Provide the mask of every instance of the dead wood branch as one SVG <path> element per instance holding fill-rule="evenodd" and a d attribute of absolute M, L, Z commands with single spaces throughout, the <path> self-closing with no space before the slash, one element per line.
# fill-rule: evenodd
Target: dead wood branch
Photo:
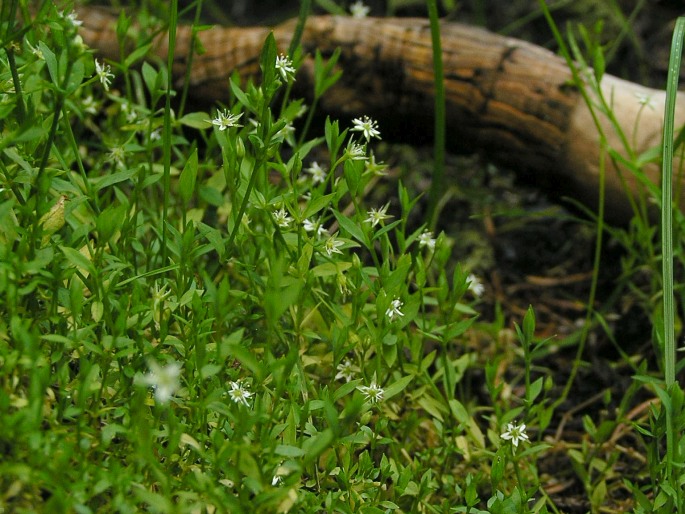
<path fill-rule="evenodd" d="M 443 23 L 442 36 L 447 98 L 448 139 L 452 150 L 481 152 L 496 161 L 550 185 L 561 194 L 574 196 L 591 206 L 597 205 L 601 141 L 590 111 L 571 81 L 571 74 L 562 58 L 533 44 L 455 23 Z M 421 136 L 432 131 L 433 79 L 430 34 L 427 19 L 323 17 L 309 17 L 302 42 L 306 52 L 330 55 L 338 47 L 343 50 L 339 65 L 344 70 L 343 79 L 325 98 L 320 107 L 334 115 L 354 116 L 366 114 L 382 120 L 381 129 Z M 258 75 L 258 56 L 269 29 L 264 27 L 236 28 L 216 27 L 198 35 L 207 53 L 193 57 L 190 94 L 198 100 L 228 100 L 228 78 L 235 69 L 245 78 Z M 638 154 L 661 143 L 665 93 L 606 75 L 601 86 L 618 123 Z M 608 218 L 625 222 L 631 215 L 623 180 L 633 195 L 642 187 L 631 173 L 607 159 L 606 197 Z M 89 9 L 81 11 L 83 40 L 110 58 L 118 59 L 112 17 Z M 191 32 L 187 26 L 179 30 L 173 75 L 183 80 Z M 607 146 L 624 156 L 628 153 L 610 120 L 600 114 L 599 119 L 607 138 Z M 307 96 L 313 89 L 313 62 L 308 59 L 298 74 L 296 93 Z M 287 49 L 295 24 L 290 21 L 273 29 L 280 48 Z M 654 182 L 659 182 L 659 165 L 651 164 L 644 167 L 645 174 Z M 678 102 L 677 125 L 685 122 L 685 100 Z M 160 56 L 166 56 L 166 38 L 161 37 L 155 49 Z M 638 98 L 650 98 L 650 106 L 641 106 Z"/>

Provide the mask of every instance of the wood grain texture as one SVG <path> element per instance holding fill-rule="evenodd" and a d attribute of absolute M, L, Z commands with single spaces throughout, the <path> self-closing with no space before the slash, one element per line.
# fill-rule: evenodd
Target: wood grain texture
<path fill-rule="evenodd" d="M 443 23 L 441 31 L 447 100 L 448 144 L 452 150 L 485 153 L 488 158 L 556 187 L 562 194 L 572 195 L 592 206 L 597 202 L 600 152 L 599 136 L 589 110 L 576 89 L 569 85 L 572 77 L 564 61 L 551 52 L 520 40 L 499 36 L 477 28 L 454 23 Z M 433 94 L 433 71 L 429 25 L 426 19 L 390 18 L 364 18 L 323 16 L 309 17 L 301 43 L 310 56 L 317 48 L 325 57 L 339 47 L 343 51 L 338 65 L 344 71 L 342 80 L 326 96 L 319 106 L 334 116 L 357 116 L 364 113 L 380 120 L 383 133 L 400 133 L 422 139 L 432 131 Z M 259 52 L 270 29 L 262 27 L 236 28 L 215 27 L 198 35 L 207 53 L 193 57 L 189 94 L 200 102 L 228 100 L 228 78 L 235 69 L 244 77 L 257 77 Z M 639 153 L 660 143 L 665 93 L 605 75 L 602 86 L 606 96 L 612 100 L 617 121 L 629 137 L 638 118 L 634 150 Z M 85 41 L 111 59 L 118 59 L 111 18 L 99 11 L 81 10 L 78 16 L 85 22 L 81 32 Z M 623 222 L 631 213 L 621 177 L 635 193 L 640 187 L 631 174 L 609 163 L 607 186 L 608 218 Z M 187 62 L 191 30 L 183 26 L 178 32 L 173 73 L 181 88 Z M 313 89 L 313 62 L 307 59 L 296 80 L 296 93 L 308 97 Z M 273 29 L 279 48 L 286 50 L 295 26 L 293 20 Z M 625 156 L 626 152 L 609 120 L 599 116 L 610 146 Z M 166 37 L 158 37 L 155 52 L 161 57 L 167 56 Z M 653 181 L 658 182 L 659 166 L 650 164 L 644 171 Z M 640 110 L 638 95 L 650 97 L 654 107 Z M 680 125 L 685 118 L 685 102 L 680 100 L 677 117 Z"/>

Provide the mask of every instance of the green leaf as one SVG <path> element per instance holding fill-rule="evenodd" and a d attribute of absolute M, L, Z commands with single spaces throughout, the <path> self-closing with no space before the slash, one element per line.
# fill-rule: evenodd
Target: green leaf
<path fill-rule="evenodd" d="M 305 462 L 310 462 L 314 460 L 328 448 L 331 446 L 335 439 L 333 432 L 330 428 L 328 428 L 303 442 L 302 449 L 305 453 Z"/>
<path fill-rule="evenodd" d="M 303 218 L 308 218 L 319 212 L 330 204 L 335 195 L 336 194 L 332 193 L 314 199 L 309 202 L 303 214 Z"/>
<path fill-rule="evenodd" d="M 135 62 L 141 59 L 146 56 L 153 44 L 149 43 L 150 44 L 143 45 L 137 48 L 130 53 L 126 58 L 124 62 L 124 67 L 127 68 L 131 67 Z"/>
<path fill-rule="evenodd" d="M 531 384 L 530 389 L 526 393 L 526 399 L 529 404 L 531 404 L 534 402 L 541 392 L 544 384 L 544 377 L 540 377 Z"/>
<path fill-rule="evenodd" d="M 341 213 L 336 210 L 333 210 L 333 213 L 339 225 L 353 237 L 365 245 L 367 245 L 366 239 L 363 232 L 360 227 L 356 224 L 350 219 Z"/>
<path fill-rule="evenodd" d="M 128 207 L 126 204 L 121 204 L 117 206 L 111 205 L 99 214 L 96 220 L 96 228 L 98 233 L 98 237 L 101 242 L 108 242 L 116 232 L 122 226 Z"/>
<path fill-rule="evenodd" d="M 186 162 L 179 178 L 179 192 L 184 204 L 188 204 L 194 192 L 198 168 L 198 152 L 196 147 Z"/>
<path fill-rule="evenodd" d="M 475 322 L 476 318 L 474 317 L 451 324 L 445 332 L 444 337 L 444 341 L 448 342 L 459 336 L 468 330 L 473 323 Z"/>
<path fill-rule="evenodd" d="M 407 376 L 403 377 L 389 386 L 384 390 L 384 399 L 388 399 L 396 395 L 405 389 L 409 383 L 413 380 L 414 376 L 412 374 Z"/>
<path fill-rule="evenodd" d="M 281 456 L 292 458 L 297 458 L 301 457 L 305 455 L 305 451 L 303 449 L 290 445 L 278 444 L 274 450 L 274 453 Z"/>
<path fill-rule="evenodd" d="M 64 254 L 66 258 L 74 267 L 79 268 L 92 274 L 95 272 L 92 262 L 86 257 L 74 248 L 61 246 L 59 248 Z"/>
<path fill-rule="evenodd" d="M 255 112 L 256 108 L 252 103 L 246 94 L 240 88 L 238 84 L 231 79 L 229 79 L 229 85 L 233 94 L 234 94 L 239 103 L 249 110 Z"/>
<path fill-rule="evenodd" d="M 385 289 L 389 295 L 397 294 L 401 287 L 406 283 L 406 279 L 411 265 L 411 256 L 408 254 L 404 254 L 399 259 L 396 266 L 396 269 L 391 273 L 383 284 Z"/>
<path fill-rule="evenodd" d="M 39 41 L 38 45 L 47 65 L 50 76 L 52 81 L 55 85 L 59 87 L 60 78 L 59 76 L 58 65 L 56 57 L 53 51 L 43 42 Z"/>
<path fill-rule="evenodd" d="M 143 63 L 141 71 L 142 73 L 143 79 L 147 88 L 150 93 L 154 93 L 157 86 L 158 72 L 147 61 Z"/>
<path fill-rule="evenodd" d="M 264 43 L 260 57 L 260 67 L 262 71 L 262 86 L 264 91 L 267 96 L 267 101 L 270 100 L 270 96 L 269 91 L 273 89 L 276 78 L 276 71 L 275 67 L 277 56 L 277 47 L 275 38 L 272 31 L 270 32 Z"/>
<path fill-rule="evenodd" d="M 349 191 L 352 196 L 357 196 L 362 175 L 364 168 L 364 161 L 348 160 L 343 163 L 344 177 L 348 187 Z"/>
<path fill-rule="evenodd" d="M 314 267 L 311 271 L 313 277 L 323 277 L 336 275 L 352 267 L 352 262 L 327 262 L 325 263 Z"/>
<path fill-rule="evenodd" d="M 200 369 L 200 374 L 203 379 L 206 379 L 215 375 L 224 367 L 216 364 L 206 364 Z"/>
<path fill-rule="evenodd" d="M 182 125 L 197 129 L 206 129 L 212 126 L 210 118 L 210 115 L 204 112 L 193 112 L 185 115 L 177 121 Z"/>
<path fill-rule="evenodd" d="M 523 328 L 524 336 L 529 344 L 533 340 L 535 328 L 535 314 L 532 306 L 529 306 L 523 321 Z"/>
<path fill-rule="evenodd" d="M 344 384 L 337 389 L 333 394 L 333 401 L 335 402 L 351 393 L 361 382 L 358 378 L 357 380 L 353 380 Z"/>
<path fill-rule="evenodd" d="M 66 93 L 67 95 L 71 94 L 78 89 L 81 85 L 83 81 L 85 74 L 85 66 L 82 60 L 80 59 L 73 64 L 68 80 L 66 87 Z"/>
<path fill-rule="evenodd" d="M 135 169 L 126 170 L 103 176 L 93 180 L 94 191 L 99 191 L 111 185 L 126 181 L 137 175 L 138 171 Z"/>

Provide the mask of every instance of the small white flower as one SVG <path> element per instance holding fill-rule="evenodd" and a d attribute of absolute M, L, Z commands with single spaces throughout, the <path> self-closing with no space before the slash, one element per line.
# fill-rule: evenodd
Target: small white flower
<path fill-rule="evenodd" d="M 403 317 L 405 313 L 402 313 L 400 309 L 402 308 L 403 304 L 401 300 L 396 298 L 391 302 L 391 306 L 386 310 L 386 316 L 391 323 L 397 317 Z"/>
<path fill-rule="evenodd" d="M 377 403 L 383 400 L 384 393 L 384 389 L 379 386 L 374 379 L 369 386 L 359 386 L 357 389 L 365 395 L 367 401 L 371 403 Z"/>
<path fill-rule="evenodd" d="M 288 228 L 292 220 L 287 211 L 283 207 L 277 211 L 273 212 L 272 217 L 273 215 L 274 222 L 281 228 Z"/>
<path fill-rule="evenodd" d="M 333 235 L 326 240 L 324 244 L 324 249 L 329 258 L 335 253 L 342 254 L 342 251 L 338 248 L 344 245 L 344 242 L 338 239 Z"/>
<path fill-rule="evenodd" d="M 351 160 L 368 160 L 366 153 L 366 146 L 363 144 L 358 144 L 350 141 L 345 151 L 346 156 Z"/>
<path fill-rule="evenodd" d="M 468 285 L 468 289 L 474 296 L 480 298 L 483 294 L 485 289 L 482 283 L 478 277 L 473 274 L 469 274 L 467 278 Z"/>
<path fill-rule="evenodd" d="M 272 486 L 277 486 L 282 485 L 283 481 L 283 480 L 282 476 L 278 475 L 274 475 L 274 476 L 272 479 Z"/>
<path fill-rule="evenodd" d="M 122 112 L 124 112 L 127 123 L 131 124 L 135 122 L 137 118 L 137 114 L 134 108 L 125 100 L 121 105 Z"/>
<path fill-rule="evenodd" d="M 360 370 L 357 366 L 353 365 L 350 359 L 345 358 L 337 367 L 338 372 L 335 376 L 335 380 L 345 380 L 345 382 L 350 382 Z"/>
<path fill-rule="evenodd" d="M 84 111 L 89 114 L 96 115 L 98 111 L 97 110 L 97 104 L 91 94 L 83 99 L 81 103 Z"/>
<path fill-rule="evenodd" d="M 78 20 L 76 13 L 72 11 L 66 13 L 62 10 L 59 14 L 64 18 L 69 21 L 72 25 L 76 27 L 80 27 L 83 23 L 82 21 Z"/>
<path fill-rule="evenodd" d="M 389 204 L 385 204 L 384 206 L 378 209 L 372 208 L 367 212 L 367 219 L 364 220 L 372 225 L 371 226 L 372 228 L 387 219 L 392 218 L 392 215 L 385 214 L 389 208 Z"/>
<path fill-rule="evenodd" d="M 294 136 L 295 132 L 295 128 L 292 122 L 287 122 L 275 135 L 285 141 L 292 146 L 295 146 L 295 141 Z"/>
<path fill-rule="evenodd" d="M 281 76 L 284 82 L 288 83 L 294 80 L 294 76 L 296 71 L 294 67 L 291 59 L 283 54 L 280 54 L 276 59 L 275 67 Z"/>
<path fill-rule="evenodd" d="M 518 425 L 514 423 L 507 423 L 505 431 L 501 434 L 501 438 L 506 441 L 511 441 L 515 449 L 518 447 L 519 442 L 528 442 L 530 437 L 525 433 L 526 425 L 524 424 Z"/>
<path fill-rule="evenodd" d="M 217 112 L 217 117 L 210 121 L 212 125 L 214 125 L 218 127 L 221 132 L 231 127 L 238 127 L 243 126 L 237 123 L 237 122 L 241 117 L 243 113 L 236 115 L 232 114 L 227 110 Z"/>
<path fill-rule="evenodd" d="M 144 378 L 144 383 L 154 388 L 156 401 L 162 404 L 166 404 L 177 390 L 180 386 L 179 379 L 181 368 L 180 364 L 173 362 L 162 367 L 156 361 L 150 361 L 148 364 L 150 371 Z"/>
<path fill-rule="evenodd" d="M 320 221 L 313 222 L 309 219 L 305 219 L 303 223 L 303 227 L 306 232 L 316 232 L 317 236 L 320 238 L 324 236 L 328 235 L 328 231 L 322 226 Z"/>
<path fill-rule="evenodd" d="M 351 5 L 349 9 L 352 17 L 357 18 L 364 18 L 370 13 L 370 8 L 364 4 L 361 0 L 357 0 L 354 4 Z"/>
<path fill-rule="evenodd" d="M 428 247 L 432 251 L 435 249 L 436 239 L 432 238 L 432 232 L 428 231 L 424 231 L 419 237 L 419 248 Z"/>
<path fill-rule="evenodd" d="M 96 74 L 105 90 L 105 91 L 109 91 L 111 81 L 114 77 L 114 75 L 111 71 L 111 67 L 107 64 L 101 64 L 96 58 L 95 62 Z"/>
<path fill-rule="evenodd" d="M 121 146 L 111 148 L 108 156 L 108 160 L 115 162 L 115 163 L 123 166 L 126 152 L 122 146 Z"/>
<path fill-rule="evenodd" d="M 652 110 L 655 110 L 655 102 L 651 95 L 642 93 L 637 93 L 637 92 L 633 94 L 637 99 L 639 104 L 644 107 L 646 107 Z"/>
<path fill-rule="evenodd" d="M 161 139 L 161 128 L 157 128 L 150 133 L 150 141 L 157 141 Z"/>
<path fill-rule="evenodd" d="M 377 127 L 377 122 L 367 116 L 363 116 L 363 118 L 356 118 L 352 120 L 354 127 L 349 130 L 354 131 L 362 132 L 367 142 L 369 142 L 372 138 L 376 138 L 380 139 L 380 132 Z"/>
<path fill-rule="evenodd" d="M 316 184 L 317 183 L 324 183 L 326 178 L 326 173 L 315 160 L 305 171 L 311 175 L 312 175 L 312 182 Z"/>
<path fill-rule="evenodd" d="M 242 404 L 245 406 L 249 406 L 248 400 L 253 394 L 246 388 L 243 385 L 240 381 L 236 382 L 230 382 L 230 389 L 227 393 L 231 400 L 238 404 Z"/>

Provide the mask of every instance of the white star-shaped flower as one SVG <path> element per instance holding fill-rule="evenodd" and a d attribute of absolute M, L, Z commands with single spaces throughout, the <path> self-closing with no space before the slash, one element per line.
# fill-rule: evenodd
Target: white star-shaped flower
<path fill-rule="evenodd" d="M 390 204 L 385 204 L 384 206 L 378 209 L 372 208 L 367 212 L 367 217 L 364 221 L 370 223 L 373 228 L 380 223 L 387 219 L 392 218 L 392 215 L 386 214 Z"/>
<path fill-rule="evenodd" d="M 281 228 L 288 228 L 292 220 L 287 211 L 283 207 L 277 211 L 273 212 L 273 218 L 276 224 Z"/>
<path fill-rule="evenodd" d="M 377 127 L 377 122 L 367 116 L 363 116 L 362 118 L 356 118 L 352 120 L 353 125 L 354 125 L 351 131 L 357 131 L 362 133 L 368 143 L 372 138 L 381 139 L 380 132 Z"/>
<path fill-rule="evenodd" d="M 383 400 L 384 393 L 384 389 L 379 386 L 374 379 L 369 386 L 359 386 L 357 389 L 365 395 L 367 401 L 371 403 L 377 403 Z"/>
<path fill-rule="evenodd" d="M 335 376 L 335 380 L 345 380 L 346 383 L 354 379 L 355 375 L 360 372 L 359 367 L 355 366 L 350 360 L 346 358 L 336 368 L 338 372 Z"/>
<path fill-rule="evenodd" d="M 238 404 L 242 404 L 245 406 L 249 406 L 248 400 L 249 400 L 253 393 L 250 392 L 240 381 L 236 382 L 232 381 L 230 384 L 230 389 L 227 393 L 231 400 Z"/>
<path fill-rule="evenodd" d="M 226 130 L 227 128 L 234 127 L 238 127 L 243 126 L 237 123 L 237 122 L 241 117 L 243 113 L 235 115 L 226 110 L 223 111 L 218 111 L 216 118 L 210 121 L 212 125 L 214 125 L 218 127 L 220 131 Z"/>
<path fill-rule="evenodd" d="M 518 425 L 515 423 L 507 423 L 505 430 L 501 435 L 501 438 L 506 441 L 511 441 L 514 447 L 514 448 L 518 448 L 519 442 L 528 442 L 530 437 L 525 433 L 526 425 L 524 424 Z"/>
<path fill-rule="evenodd" d="M 312 177 L 312 182 L 316 184 L 317 183 L 321 183 L 325 182 L 326 174 L 325 170 L 321 168 L 318 162 L 314 161 L 306 170 Z"/>
<path fill-rule="evenodd" d="M 111 81 L 114 77 L 114 75 L 111 71 L 111 67 L 107 64 L 101 64 L 96 58 L 95 62 L 96 74 L 105 90 L 105 91 L 109 91 Z"/>
<path fill-rule="evenodd" d="M 432 251 L 435 249 L 436 239 L 432 238 L 432 232 L 428 231 L 424 231 L 419 237 L 419 248 L 428 247 Z"/>
<path fill-rule="evenodd" d="M 366 161 L 368 158 L 366 154 L 366 146 L 363 144 L 358 144 L 351 141 L 346 148 L 345 153 L 350 160 L 362 160 Z"/>
<path fill-rule="evenodd" d="M 396 298 L 391 302 L 391 306 L 386 310 L 386 316 L 390 322 L 394 321 L 396 317 L 397 318 L 405 316 L 401 311 L 403 304 L 401 300 Z"/>
<path fill-rule="evenodd" d="M 344 245 L 344 242 L 338 239 L 333 235 L 326 240 L 324 244 L 324 249 L 329 258 L 334 253 L 342 254 L 342 252 L 339 248 Z"/>
<path fill-rule="evenodd" d="M 294 67 L 291 59 L 283 54 L 280 54 L 276 59 L 275 67 L 281 76 L 284 82 L 288 83 L 294 80 L 294 76 L 296 71 Z"/>
<path fill-rule="evenodd" d="M 303 227 L 306 232 L 316 232 L 317 236 L 320 238 L 324 236 L 328 235 L 328 231 L 322 226 L 321 222 L 317 220 L 314 222 L 309 219 L 305 219 L 303 223 Z"/>

